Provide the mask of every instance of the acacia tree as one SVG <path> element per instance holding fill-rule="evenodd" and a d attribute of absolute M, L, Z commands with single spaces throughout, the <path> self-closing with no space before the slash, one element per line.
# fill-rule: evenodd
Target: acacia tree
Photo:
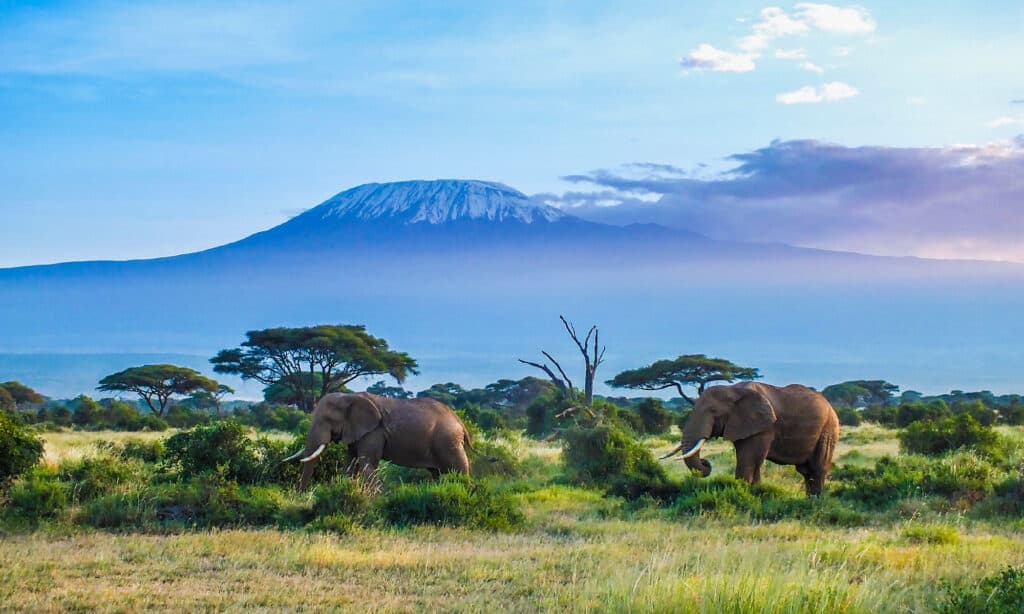
<path fill-rule="evenodd" d="M 246 332 L 247 339 L 238 348 L 222 350 L 211 360 L 215 372 L 234 374 L 263 383 L 267 386 L 278 385 L 290 389 L 298 406 L 309 414 L 317 401 L 327 393 L 340 390 L 348 383 L 361 376 L 388 374 L 401 384 L 409 373 L 417 374 L 417 363 L 408 354 L 391 350 L 385 340 L 371 336 L 362 325 L 319 325 L 299 328 L 274 328 Z"/>
<path fill-rule="evenodd" d="M 190 395 L 188 400 L 198 409 L 213 409 L 219 417 L 222 415 L 222 404 L 224 397 L 235 392 L 235 390 L 229 386 L 223 384 L 219 384 L 216 390 L 212 391 L 204 389 L 197 390 Z"/>
<path fill-rule="evenodd" d="M 220 385 L 217 381 L 207 377 L 190 368 L 167 364 L 157 364 L 129 368 L 107 376 L 99 382 L 98 390 L 110 392 L 136 392 L 157 416 L 163 416 L 170 398 L 176 395 L 185 396 L 201 390 L 216 394 Z"/>
<path fill-rule="evenodd" d="M 622 372 L 606 382 L 609 386 L 654 391 L 666 389 L 674 387 L 682 398 L 692 405 L 695 401 L 685 394 L 682 386 L 693 386 L 697 388 L 698 396 L 703 393 L 707 385 L 713 382 L 730 382 L 738 380 L 749 380 L 761 378 L 758 369 L 739 366 L 727 360 L 719 358 L 710 358 L 702 354 L 682 355 L 674 359 L 659 360 L 647 366 Z"/>
<path fill-rule="evenodd" d="M 12 403 L 10 409 L 27 405 L 34 405 L 42 403 L 47 399 L 33 389 L 17 381 L 9 381 L 0 384 L 0 396 L 5 400 L 0 402 L 0 406 L 4 406 L 8 398 Z"/>

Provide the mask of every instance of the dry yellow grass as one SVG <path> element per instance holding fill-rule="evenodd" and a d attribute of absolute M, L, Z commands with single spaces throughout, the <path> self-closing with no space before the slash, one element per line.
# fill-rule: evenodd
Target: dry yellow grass
<path fill-rule="evenodd" d="M 591 490 L 555 485 L 517 495 L 529 522 L 519 533 L 498 534 L 461 529 L 420 528 L 404 530 L 360 529 L 346 536 L 295 531 L 259 530 L 196 531 L 173 535 L 114 534 L 58 526 L 26 535 L 7 535 L 0 542 L 0 609 L 7 611 L 221 611 L 256 610 L 389 612 L 393 611 L 752 612 L 914 612 L 930 610 L 941 595 L 940 580 L 985 575 L 1009 564 L 1024 564 L 1024 539 L 1010 529 L 949 516 L 956 538 L 949 543 L 918 543 L 907 539 L 901 520 L 884 527 L 847 529 L 820 527 L 798 522 L 761 523 L 693 518 L 670 522 L 662 515 L 638 513 L 626 520 L 618 504 Z M 49 462 L 85 453 L 95 441 L 160 436 L 167 434 L 63 433 L 45 435 Z M 887 430 L 848 429 L 839 453 L 856 451 L 867 457 L 894 452 L 895 440 Z M 801 480 L 792 468 L 768 465 L 764 480 L 799 493 Z M 707 450 L 717 473 L 732 473 L 731 445 L 715 441 Z M 549 444 L 524 444 L 521 451 L 556 462 L 559 447 Z M 656 454 L 669 450 L 669 444 L 654 442 Z M 672 471 L 684 471 L 683 463 L 671 463 Z"/>

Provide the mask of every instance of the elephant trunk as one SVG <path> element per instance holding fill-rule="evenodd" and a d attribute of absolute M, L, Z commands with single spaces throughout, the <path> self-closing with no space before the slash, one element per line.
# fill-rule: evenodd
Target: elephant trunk
<path fill-rule="evenodd" d="M 325 439 L 316 435 L 317 430 L 311 428 L 305 450 L 300 461 L 303 465 L 298 490 L 303 491 L 307 489 L 311 480 L 315 468 L 319 462 L 319 457 L 330 442 L 329 438 Z"/>
<path fill-rule="evenodd" d="M 683 430 L 681 450 L 692 453 L 685 457 L 685 463 L 690 469 L 699 472 L 704 478 L 711 474 L 712 465 L 700 457 L 700 447 L 712 434 L 713 419 L 709 414 L 702 412 L 698 414 L 695 410 L 688 420 Z"/>

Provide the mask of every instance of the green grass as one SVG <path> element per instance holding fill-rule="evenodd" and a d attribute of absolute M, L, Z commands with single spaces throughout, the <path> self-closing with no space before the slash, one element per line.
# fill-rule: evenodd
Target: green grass
<path fill-rule="evenodd" d="M 1020 518 L 963 513 L 932 495 L 906 499 L 883 510 L 854 509 L 854 504 L 828 494 L 819 501 L 803 500 L 801 479 L 791 467 L 765 466 L 763 487 L 750 490 L 724 478 L 692 484 L 692 505 L 732 505 L 730 513 L 684 510 L 646 499 L 627 502 L 566 481 L 559 470 L 559 445 L 525 440 L 515 443 L 526 474 L 513 478 L 487 477 L 487 487 L 518 505 L 522 522 L 499 531 L 432 525 L 398 528 L 377 522 L 354 522 L 350 506 L 319 501 L 339 485 L 301 495 L 276 486 L 241 489 L 239 497 L 298 519 L 322 512 L 306 529 L 165 527 L 163 531 L 141 533 L 129 528 L 101 529 L 74 523 L 90 505 L 71 502 L 64 516 L 29 527 L 0 529 L 0 600 L 5 611 L 272 610 L 440 611 L 707 612 L 932 612 L 947 600 L 949 587 L 972 586 L 1024 561 L 1024 540 Z M 878 457 L 899 454 L 894 431 L 867 426 L 845 429 L 839 452 L 858 466 L 871 467 Z M 56 433 L 44 435 L 52 471 L 96 454 L 95 441 L 140 438 L 146 434 Z M 715 441 L 707 450 L 717 476 L 731 476 L 734 461 L 728 444 Z M 645 442 L 657 455 L 672 447 L 663 439 L 649 438 Z M 684 465 L 665 461 L 672 476 L 687 477 Z M 859 522 L 844 522 L 846 512 L 860 514 Z M 116 502 L 117 493 L 92 501 Z M 374 505 L 353 497 L 360 510 Z M 1003 430 L 1020 439 L 1019 430 Z"/>

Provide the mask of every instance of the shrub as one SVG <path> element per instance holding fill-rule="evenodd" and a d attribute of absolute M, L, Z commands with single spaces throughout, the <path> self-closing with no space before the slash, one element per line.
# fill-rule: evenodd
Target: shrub
<path fill-rule="evenodd" d="M 836 411 L 840 424 L 844 426 L 859 426 L 862 422 L 861 412 L 853 408 L 841 407 L 836 409 Z"/>
<path fill-rule="evenodd" d="M 1002 447 L 999 435 L 990 427 L 983 426 L 968 413 L 963 413 L 958 415 L 939 420 L 918 422 L 911 424 L 900 434 L 901 450 L 907 453 L 916 453 L 928 455 L 937 455 L 950 451 L 969 447 L 990 458 L 998 460 L 1005 459 L 1006 455 Z"/>
<path fill-rule="evenodd" d="M 996 485 L 993 490 L 993 494 L 979 507 L 986 513 L 1016 517 L 1024 515 L 1024 476 L 1018 474 L 1007 479 Z"/>
<path fill-rule="evenodd" d="M 940 399 L 936 399 L 927 403 L 918 401 L 914 402 L 905 402 L 901 403 L 897 411 L 896 418 L 896 425 L 900 427 L 906 427 L 915 422 L 939 420 L 951 416 L 952 413 L 946 403 Z"/>
<path fill-rule="evenodd" d="M 563 433 L 564 438 L 563 459 L 568 470 L 570 480 L 592 484 L 606 484 L 612 479 L 625 476 L 665 477 L 664 469 L 655 460 L 647 448 L 636 442 L 619 429 L 605 423 L 591 428 L 575 428 L 567 430 Z"/>
<path fill-rule="evenodd" d="M 672 413 L 665 409 L 660 399 L 646 398 L 639 403 L 636 409 L 636 414 L 640 417 L 642 425 L 641 433 L 655 435 L 662 434 L 668 431 L 672 425 L 673 419 Z"/>
<path fill-rule="evenodd" d="M 156 432 L 162 432 L 168 429 L 169 427 L 168 423 L 155 414 L 151 413 L 142 414 L 139 424 L 140 424 L 140 430 L 146 430 Z"/>
<path fill-rule="evenodd" d="M 861 416 L 864 421 L 872 422 L 887 427 L 895 427 L 897 424 L 897 408 L 890 405 L 871 405 L 862 410 Z"/>
<path fill-rule="evenodd" d="M 478 439 L 472 443 L 477 454 L 470 453 L 472 475 L 477 478 L 493 476 L 500 476 L 508 478 L 519 477 L 523 472 L 522 464 L 518 457 L 510 447 L 494 441 Z"/>
<path fill-rule="evenodd" d="M 58 477 L 68 483 L 68 490 L 73 501 L 87 501 L 99 496 L 111 493 L 136 480 L 138 474 L 135 468 L 119 458 L 108 455 L 94 455 L 63 463 L 58 470 Z"/>
<path fill-rule="evenodd" d="M 31 429 L 16 422 L 14 418 L 5 411 L 0 410 L 0 503 L 3 502 L 5 494 L 14 478 L 23 475 L 33 468 L 41 459 L 43 452 L 43 443 Z"/>
<path fill-rule="evenodd" d="M 918 491 L 924 478 L 924 471 L 920 463 L 915 463 L 907 459 L 898 460 L 888 455 L 879 459 L 874 467 L 866 468 L 843 465 L 832 472 L 833 492 L 837 497 L 865 505 L 871 508 L 885 508 L 895 503 L 898 499 L 906 497 Z"/>
<path fill-rule="evenodd" d="M 676 515 L 707 515 L 719 518 L 727 518 L 736 516 L 742 513 L 759 513 L 761 509 L 761 500 L 753 494 L 747 484 L 731 476 L 718 475 L 707 479 L 690 478 L 682 482 L 680 493 L 671 509 Z"/>
<path fill-rule="evenodd" d="M 259 461 L 254 450 L 254 443 L 248 436 L 248 428 L 233 420 L 222 420 L 208 426 L 198 426 L 190 431 L 178 433 L 167 439 L 164 460 L 165 468 L 175 472 L 181 478 L 187 479 L 201 474 L 214 472 L 241 483 L 253 483 L 259 476 Z"/>
<path fill-rule="evenodd" d="M 136 459 L 148 463 L 156 463 L 162 459 L 166 450 L 166 446 L 162 440 L 152 440 L 148 441 L 136 439 L 130 439 L 125 441 L 116 453 L 123 459 Z"/>
<path fill-rule="evenodd" d="M 522 524 L 524 518 L 510 495 L 492 491 L 482 484 L 462 475 L 451 474 L 442 477 L 438 482 L 402 485 L 393 492 L 378 499 L 378 513 L 385 523 L 398 526 L 425 524 L 440 526 L 461 526 L 491 530 L 510 530 Z"/>
<path fill-rule="evenodd" d="M 100 528 L 124 528 L 195 527 L 269 526 L 280 523 L 288 499 L 279 489 L 259 486 L 241 488 L 235 482 L 212 478 L 199 478 L 182 483 L 152 485 L 139 490 L 108 495 L 94 499 L 83 507 L 77 518 L 78 522 Z"/>
<path fill-rule="evenodd" d="M 329 516 L 346 515 L 352 517 L 361 517 L 367 512 L 370 506 L 370 492 L 376 490 L 374 486 L 363 480 L 344 476 L 340 476 L 326 483 L 317 485 L 313 490 L 313 511 L 319 516 Z"/>
<path fill-rule="evenodd" d="M 938 611 L 943 614 L 971 614 L 981 612 L 988 614 L 1018 614 L 1024 610 L 1024 567 L 1007 567 L 998 573 L 984 577 L 980 582 L 965 582 L 957 579 L 956 584 L 945 582 L 946 594 L 944 599 L 939 605 Z"/>
<path fill-rule="evenodd" d="M 9 513 L 21 518 L 34 522 L 41 519 L 55 518 L 61 515 L 68 505 L 68 498 L 64 485 L 60 483 L 52 472 L 37 470 L 15 482 L 9 493 L 7 507 Z"/>

